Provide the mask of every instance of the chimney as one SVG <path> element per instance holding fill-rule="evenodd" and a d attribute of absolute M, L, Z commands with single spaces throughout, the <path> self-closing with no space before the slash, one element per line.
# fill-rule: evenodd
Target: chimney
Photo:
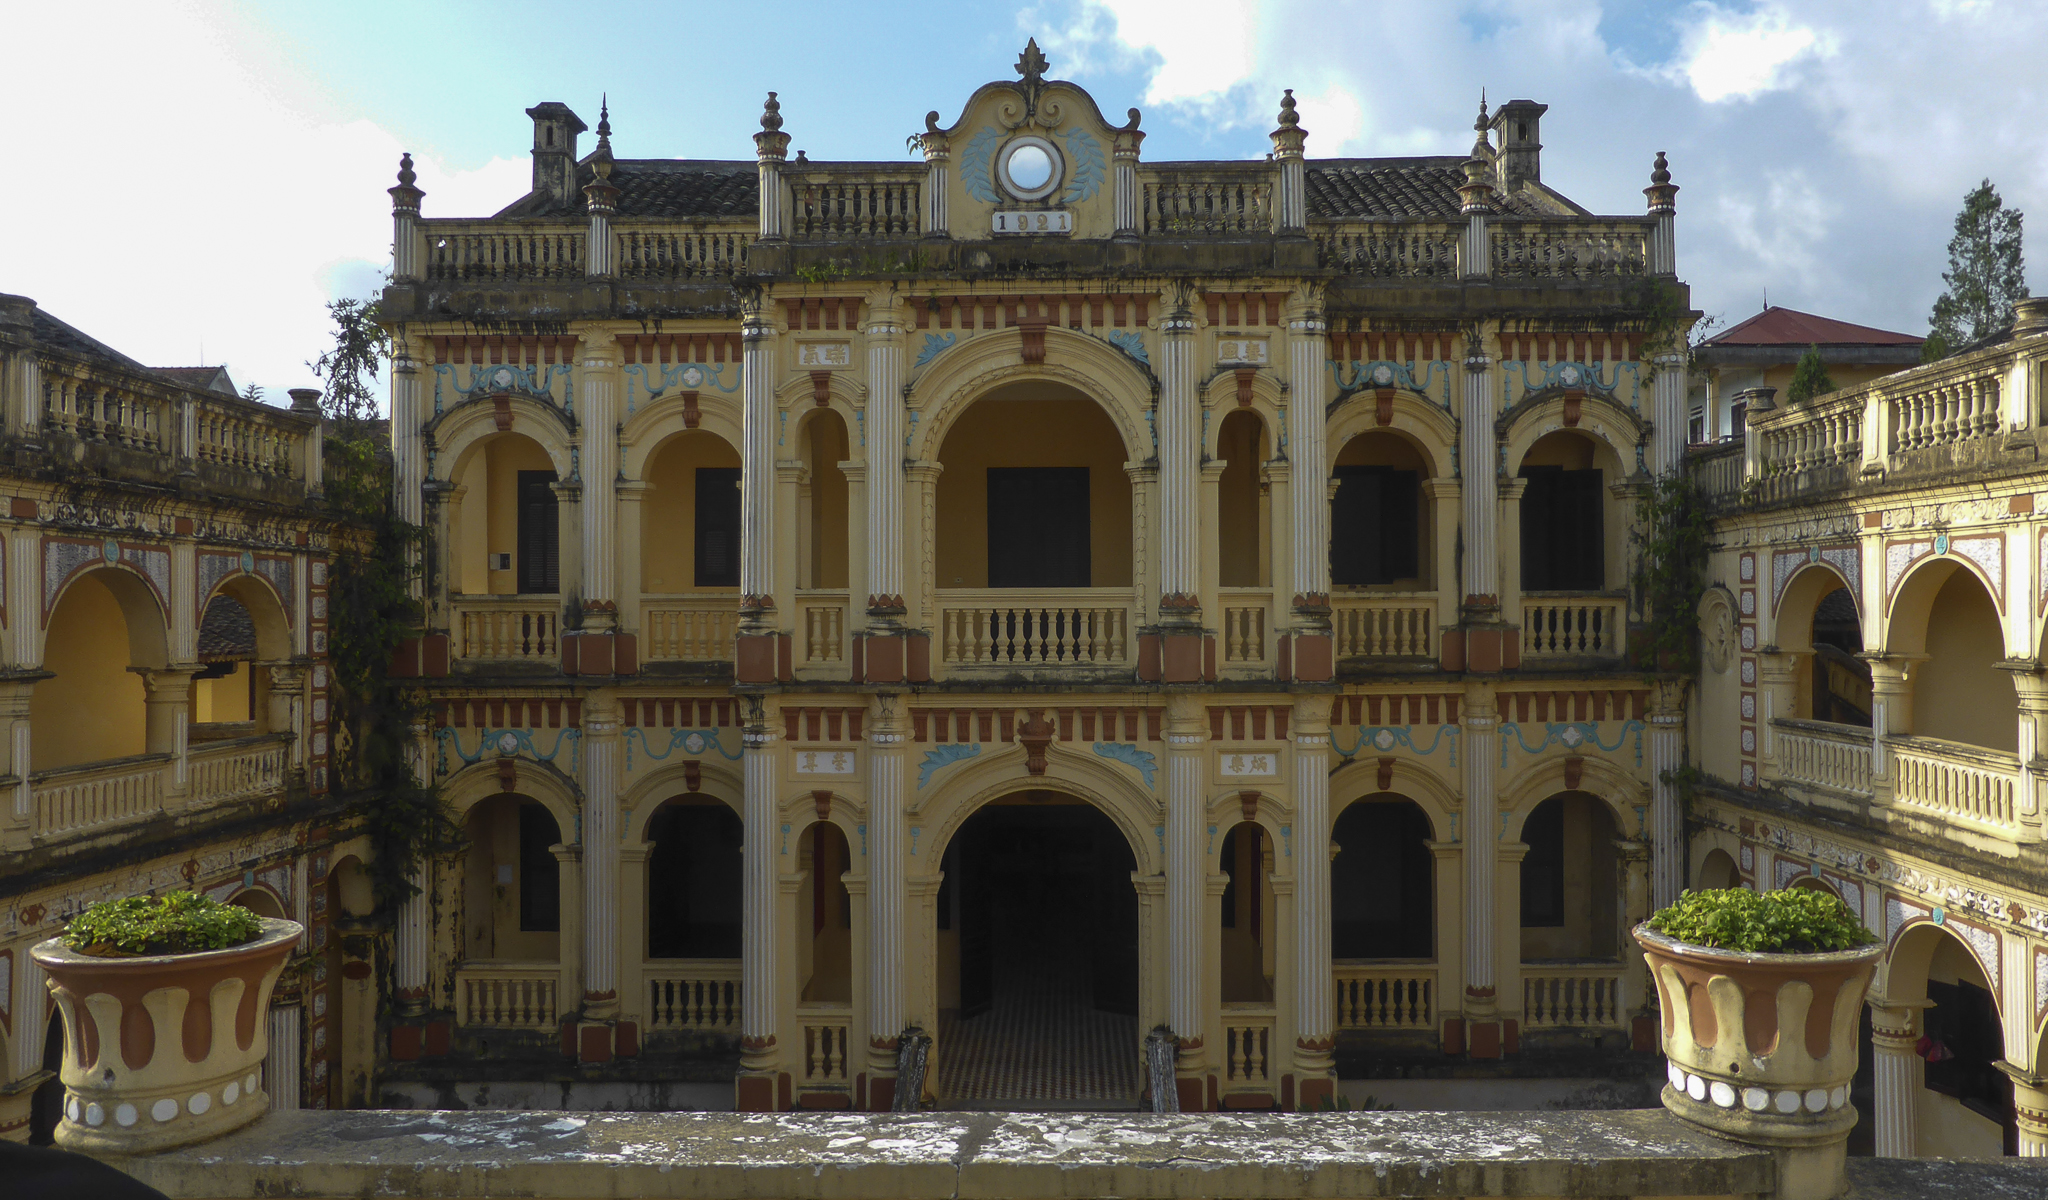
<path fill-rule="evenodd" d="M 534 123 L 532 190 L 536 193 L 545 192 L 557 201 L 565 204 L 579 201 L 575 186 L 575 171 L 578 158 L 576 136 L 588 128 L 567 105 L 559 102 L 544 102 L 525 111 Z"/>
<path fill-rule="evenodd" d="M 2018 300 L 2015 307 L 2015 315 L 2012 331 L 2015 336 L 2030 335 L 2048 330 L 2048 297 L 2037 297 Z"/>
<path fill-rule="evenodd" d="M 1516 99 L 1500 106 L 1493 117 L 1492 128 L 1500 132 L 1499 153 L 1501 188 L 1506 192 L 1519 191 L 1525 182 L 1540 182 L 1540 119 L 1549 106 L 1522 99 Z"/>

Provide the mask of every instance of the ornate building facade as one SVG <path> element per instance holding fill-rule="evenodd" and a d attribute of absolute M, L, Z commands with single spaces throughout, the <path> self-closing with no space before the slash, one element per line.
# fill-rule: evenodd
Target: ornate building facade
<path fill-rule="evenodd" d="M 1147 1033 L 1173 1047 L 1164 1069 L 1181 1108 L 1327 1106 L 1342 1077 L 1392 1072 L 1640 1078 L 1654 1069 L 1643 974 L 1624 932 L 1681 883 L 1681 682 L 1637 665 L 1630 532 L 1650 478 L 1679 469 L 1685 434 L 1684 298 L 1673 255 L 1674 186 L 1659 156 L 1643 215 L 1596 217 L 1541 181 L 1540 103 L 1482 110 L 1472 150 L 1439 158 L 1313 160 L 1290 94 L 1263 162 L 1147 162 L 1138 110 L 1112 122 L 1078 86 L 1049 79 L 1035 45 L 946 124 L 928 115 L 914 164 L 815 161 L 797 152 L 771 92 L 750 162 L 625 159 L 562 104 L 533 107 L 533 191 L 491 219 L 428 218 L 408 166 L 393 194 L 396 272 L 380 309 L 396 347 L 391 406 L 401 508 L 431 531 L 428 633 L 400 656 L 433 707 L 419 752 L 470 835 L 462 857 L 428 864 L 396 936 L 397 1019 L 381 1086 L 393 1102 L 494 1102 L 536 1086 L 555 1103 L 736 1103 L 743 1108 L 1137 1102 Z M 928 1037 L 920 1096 L 897 1092 Z"/>
<path fill-rule="evenodd" d="M 0 1039 L 0 1138 L 46 1140 L 57 1121 L 60 1020 L 28 947 L 56 935 L 70 915 L 100 899 L 186 888 L 307 925 L 308 933 L 269 1013 L 265 1086 L 275 1107 L 367 1102 L 375 1006 L 368 939 L 353 921 L 372 912 L 363 842 L 345 838 L 341 799 L 329 780 L 327 574 L 330 521 L 320 509 L 323 439 L 317 392 L 294 392 L 290 410 L 237 397 L 222 368 L 149 369 L 18 296 L 0 296 L 0 488 L 8 496 L 0 530 L 0 655 L 0 757 Z"/>
<path fill-rule="evenodd" d="M 1890 946 L 1871 999 L 1858 1103 L 1872 1119 L 1870 1147 L 1880 1156 L 2048 1155 L 2048 1091 L 2043 1082 L 2043 1020 L 2048 1014 L 2048 898 L 2042 836 L 2048 679 L 2042 675 L 2043 611 L 2048 608 L 2048 529 L 2039 512 L 2048 358 L 2048 301 L 2029 300 L 2010 331 L 1962 353 L 1793 405 L 1779 404 L 1768 386 L 1745 391 L 1748 438 L 1694 451 L 1688 465 L 1714 511 L 1716 544 L 1700 614 L 1705 651 L 1692 712 L 1691 759 L 1701 773 L 1689 810 L 1690 876 L 1697 886 L 1816 887 L 1841 895 Z"/>

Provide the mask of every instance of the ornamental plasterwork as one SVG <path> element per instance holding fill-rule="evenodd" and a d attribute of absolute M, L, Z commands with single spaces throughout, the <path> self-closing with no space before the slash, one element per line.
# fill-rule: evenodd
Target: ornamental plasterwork
<path fill-rule="evenodd" d="M 1995 535 L 1954 539 L 1949 547 L 1954 553 L 1975 562 L 1991 580 L 1993 597 L 2001 611 L 2005 606 L 2003 579 L 2004 537 Z"/>
<path fill-rule="evenodd" d="M 1848 872 L 1875 879 L 1897 892 L 1914 894 L 1948 909 L 1970 912 L 2000 923 L 2019 926 L 2048 937 L 2048 907 L 2034 901 L 2018 901 L 1928 872 L 1903 862 L 1812 835 L 1803 830 L 1772 823 L 1761 839 L 1780 849 L 1818 861 L 1825 860 Z"/>
<path fill-rule="evenodd" d="M 25 935 L 46 936 L 77 912 L 101 900 L 191 887 L 195 882 L 213 880 L 231 874 L 239 881 L 245 861 L 295 853 L 298 829 L 287 825 L 238 841 L 206 847 L 188 859 L 163 859 L 135 870 L 109 873 L 84 882 L 74 880 L 14 898 L 0 913 L 0 942 Z M 38 922 L 25 924 L 20 913 L 31 908 L 43 909 Z M 188 878 L 187 865 L 197 866 Z"/>
<path fill-rule="evenodd" d="M 2038 1024 L 2044 1009 L 2048 1009 L 2048 951 L 2037 947 L 2034 952 L 2034 990 L 2035 1002 L 2034 1009 L 2035 1019 Z"/>
<path fill-rule="evenodd" d="M 1835 514 L 1764 526 L 1758 531 L 1758 540 L 1767 544 L 1807 542 L 1858 537 L 1858 531 L 1854 514 Z"/>
<path fill-rule="evenodd" d="M 1885 546 L 1886 596 L 1895 593 L 1898 582 L 1905 572 L 1917 559 L 1933 552 L 1934 548 L 1932 541 L 1891 542 Z"/>
<path fill-rule="evenodd" d="M 1825 563 L 1840 575 L 1861 609 L 1861 594 L 1860 545 L 1853 544 L 1845 546 L 1817 547 L 1775 552 L 1772 557 L 1772 572 L 1773 580 L 1772 611 L 1777 610 L 1791 578 L 1803 567 L 1815 563 Z"/>
<path fill-rule="evenodd" d="M 256 558 L 256 573 L 270 582 L 280 598 L 288 621 L 296 622 L 296 609 L 295 565 L 293 559 L 268 556 Z"/>

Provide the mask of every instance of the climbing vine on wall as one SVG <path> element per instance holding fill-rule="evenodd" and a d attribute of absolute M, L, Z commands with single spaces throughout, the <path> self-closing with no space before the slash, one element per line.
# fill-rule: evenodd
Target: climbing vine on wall
<path fill-rule="evenodd" d="M 327 425 L 323 466 L 325 496 L 335 522 L 330 538 L 329 593 L 330 722 L 336 788 L 353 794 L 352 811 L 361 816 L 375 852 L 370 868 L 380 907 L 389 912 L 417 891 L 410 880 L 420 859 L 460 848 L 460 831 L 431 779 L 417 776 L 407 751 L 427 713 L 423 696 L 390 677 L 390 664 L 401 644 L 419 634 L 422 614 L 416 596 L 426 549 L 425 529 L 401 519 L 393 504 L 393 477 L 386 426 L 364 402 L 380 365 L 388 359 L 388 341 L 374 323 L 373 307 L 346 301 L 329 306 L 335 321 L 336 349 L 310 365 L 328 382 Z"/>
<path fill-rule="evenodd" d="M 1650 669 L 1692 674 L 1698 659 L 1697 607 L 1703 591 L 1711 525 L 1695 485 L 1681 472 L 1654 480 L 1640 498 L 1634 538 L 1637 548 L 1634 586 L 1647 623 L 1641 646 L 1641 663 Z"/>

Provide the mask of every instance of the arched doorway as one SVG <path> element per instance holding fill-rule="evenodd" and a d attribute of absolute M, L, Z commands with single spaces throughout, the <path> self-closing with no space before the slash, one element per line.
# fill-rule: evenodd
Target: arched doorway
<path fill-rule="evenodd" d="M 1436 1020 L 1436 876 L 1430 817 L 1419 805 L 1399 794 L 1379 793 L 1348 804 L 1337 817 L 1331 833 L 1335 854 L 1330 867 L 1331 952 L 1337 993 L 1336 1023 L 1339 1030 L 1414 1033 L 1434 1029 Z"/>
<path fill-rule="evenodd" d="M 1889 1005 L 1918 1010 L 1919 1038 L 1913 1052 L 1921 1061 L 1918 1094 L 1905 1098 L 1878 1097 L 1879 1103 L 1904 1101 L 1912 1111 L 1915 1157 L 1990 1159 L 2017 1154 L 2017 1129 L 2012 1080 L 1996 1065 L 2006 1057 L 1997 990 L 1976 951 L 1964 938 L 1989 932 L 1950 923 L 1921 923 L 1907 929 L 1894 945 L 1884 979 L 1885 999 Z"/>
<path fill-rule="evenodd" d="M 1724 890 L 1741 886 L 1740 872 L 1736 861 L 1727 851 L 1717 848 L 1709 851 L 1702 861 L 1693 881 L 1693 889 L 1698 890 Z"/>
<path fill-rule="evenodd" d="M 1086 800 L 1050 790 L 1029 790 L 988 803 L 964 822 L 944 851 L 936 920 L 941 1027 L 935 1091 L 948 1108 L 1133 1105 L 1141 1088 L 1138 1054 L 1138 912 L 1133 851 L 1116 824 Z"/>

